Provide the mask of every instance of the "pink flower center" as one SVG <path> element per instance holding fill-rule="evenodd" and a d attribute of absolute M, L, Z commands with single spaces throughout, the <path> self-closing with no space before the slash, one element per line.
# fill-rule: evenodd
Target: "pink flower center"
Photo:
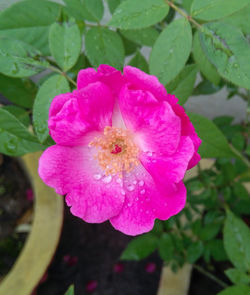
<path fill-rule="evenodd" d="M 89 143 L 89 146 L 93 146 L 97 148 L 99 153 L 95 156 L 99 163 L 100 167 L 104 170 L 106 175 L 113 175 L 118 174 L 121 178 L 123 171 L 130 172 L 135 166 L 139 165 L 138 155 L 139 149 L 134 142 L 131 135 L 128 130 L 125 130 L 121 128 L 105 126 L 103 135 L 95 138 L 94 140 Z"/>

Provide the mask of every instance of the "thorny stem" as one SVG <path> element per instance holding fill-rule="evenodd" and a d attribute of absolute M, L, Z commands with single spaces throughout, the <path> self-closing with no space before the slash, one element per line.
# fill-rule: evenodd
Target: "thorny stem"
<path fill-rule="evenodd" d="M 58 68 L 51 65 L 50 64 L 49 69 L 50 69 L 55 72 L 58 73 L 63 76 L 76 87 L 77 87 L 77 86 L 76 82 L 72 79 L 64 72 L 59 69 Z"/>
<path fill-rule="evenodd" d="M 198 265 L 194 264 L 193 266 L 195 269 L 209 278 L 214 281 L 222 287 L 225 288 L 229 287 L 228 286 L 227 284 L 212 274 L 204 269 Z"/>
<path fill-rule="evenodd" d="M 176 11 L 184 17 L 189 21 L 195 25 L 198 29 L 201 29 L 202 26 L 198 23 L 189 15 L 181 9 L 178 7 L 172 2 L 168 0 L 166 0 L 166 3 Z"/>

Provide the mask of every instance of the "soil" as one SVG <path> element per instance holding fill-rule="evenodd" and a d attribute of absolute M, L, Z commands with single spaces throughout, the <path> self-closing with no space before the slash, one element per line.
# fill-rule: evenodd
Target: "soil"
<path fill-rule="evenodd" d="M 65 208 L 65 220 L 61 240 L 58 249 L 45 277 L 46 281 L 41 284 L 37 289 L 37 295 L 63 295 L 71 283 L 75 285 L 75 295 L 82 295 L 86 294 L 101 295 L 155 295 L 157 292 L 162 264 L 161 260 L 156 252 L 146 259 L 138 262 L 131 262 L 119 261 L 119 257 L 131 238 L 113 229 L 111 225 L 107 222 L 102 224 L 88 224 L 70 214 L 68 208 Z"/>
<path fill-rule="evenodd" d="M 4 156 L 0 153 L 0 258 L 0 277 L 4 276 L 10 269 L 14 263 L 22 248 L 28 234 L 28 230 L 32 217 L 32 207 L 33 203 L 30 194 L 32 193 L 31 186 L 19 163 L 16 159 Z M 20 228 L 25 225 L 26 229 Z"/>

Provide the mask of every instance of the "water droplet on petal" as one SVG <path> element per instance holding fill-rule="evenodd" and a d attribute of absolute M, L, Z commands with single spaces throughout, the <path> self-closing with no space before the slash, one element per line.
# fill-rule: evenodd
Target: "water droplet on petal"
<path fill-rule="evenodd" d="M 126 193 L 122 188 L 121 193 L 123 195 L 127 194 Z"/>
<path fill-rule="evenodd" d="M 143 186 L 144 185 L 144 181 L 142 180 L 140 181 L 139 182 L 139 186 Z"/>
<path fill-rule="evenodd" d="M 135 181 L 134 179 L 133 184 L 136 185 L 137 183 L 136 179 Z"/>
<path fill-rule="evenodd" d="M 142 189 L 140 192 L 141 194 L 145 194 L 145 189 Z"/>
<path fill-rule="evenodd" d="M 112 176 L 110 175 L 105 177 L 101 180 L 105 183 L 110 183 L 112 180 Z"/>
<path fill-rule="evenodd" d="M 135 201 L 138 201 L 140 199 L 137 197 L 136 196 Z"/>
<path fill-rule="evenodd" d="M 127 187 L 128 191 L 132 191 L 136 188 L 135 187 L 134 185 L 130 185 L 128 186 Z"/>
<path fill-rule="evenodd" d="M 121 178 L 117 178 L 116 181 L 118 184 L 121 184 L 122 182 Z"/>
<path fill-rule="evenodd" d="M 102 175 L 100 174 L 94 174 L 93 177 L 95 180 L 100 180 L 102 177 Z"/>
<path fill-rule="evenodd" d="M 130 207 L 133 205 L 130 203 L 127 204 L 129 208 Z"/>
<path fill-rule="evenodd" d="M 150 158 L 152 156 L 152 152 L 147 152 L 147 154 Z"/>

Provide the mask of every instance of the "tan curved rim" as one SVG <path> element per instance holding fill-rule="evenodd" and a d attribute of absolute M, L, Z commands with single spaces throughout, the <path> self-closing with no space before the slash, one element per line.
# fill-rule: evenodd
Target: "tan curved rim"
<path fill-rule="evenodd" d="M 40 152 L 37 153 L 29 154 L 22 157 L 22 162 L 33 185 L 35 196 L 35 200 L 34 219 L 31 231 L 22 251 L 11 270 L 1 283 L 0 288 L 0 295 L 29 295 L 42 277 L 48 266 L 57 247 L 60 236 L 63 220 L 63 198 L 55 193 L 54 190 L 46 186 L 41 180 L 37 172 L 39 158 L 41 154 Z"/>

